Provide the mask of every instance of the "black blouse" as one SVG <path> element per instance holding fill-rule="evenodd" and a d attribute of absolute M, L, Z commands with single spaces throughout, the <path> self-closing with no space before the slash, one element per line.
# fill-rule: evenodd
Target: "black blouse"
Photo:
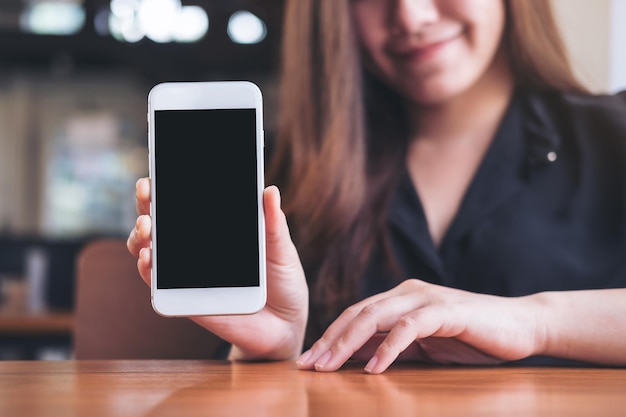
<path fill-rule="evenodd" d="M 432 243 L 419 197 L 406 171 L 391 204 L 388 219 L 393 250 L 404 276 L 471 291 L 504 296 L 518 296 L 544 291 L 620 287 L 626 286 L 626 93 L 610 96 L 581 96 L 520 91 L 514 96 L 492 143 L 468 189 L 457 214 L 438 248 Z M 387 278 L 381 256 L 376 256 L 368 269 L 361 293 L 363 298 L 396 285 Z"/>
<path fill-rule="evenodd" d="M 554 291 L 626 287 L 626 93 L 595 96 L 518 91 L 513 98 L 490 147 L 468 189 L 457 214 L 437 249 L 431 239 L 420 199 L 407 171 L 401 180 L 391 204 L 388 219 L 392 249 L 404 278 L 414 278 L 474 292 L 505 296 L 519 296 L 545 291 Z M 391 288 L 398 284 L 391 279 L 380 252 L 375 252 L 362 282 L 361 294 L 363 298 Z M 520 364 L 576 365 L 581 363 L 553 358 L 536 357 L 514 362 Z"/>

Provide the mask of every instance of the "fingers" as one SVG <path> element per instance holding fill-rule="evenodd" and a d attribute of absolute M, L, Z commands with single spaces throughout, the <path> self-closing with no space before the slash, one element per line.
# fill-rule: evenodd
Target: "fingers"
<path fill-rule="evenodd" d="M 150 179 L 146 177 L 139 179 L 136 183 L 136 210 L 139 215 L 136 221 L 135 227 L 131 231 L 127 240 L 127 248 L 131 254 L 137 258 L 137 267 L 141 277 L 149 286 L 151 282 L 151 232 L 150 205 Z"/>
<path fill-rule="evenodd" d="M 147 176 L 139 179 L 136 183 L 136 210 L 139 215 L 150 214 L 150 200 L 151 196 L 150 189 L 150 180 Z"/>
<path fill-rule="evenodd" d="M 303 369 L 309 369 L 314 368 L 319 371 L 334 371 L 344 364 L 354 353 L 362 347 L 377 333 L 391 330 L 395 334 L 387 346 L 389 335 L 377 350 L 382 356 L 381 364 L 375 367 L 373 362 L 369 364 L 372 370 L 377 371 L 382 368 L 386 369 L 389 364 L 415 339 L 415 326 L 409 318 L 404 318 L 407 312 L 415 311 L 421 307 L 421 298 L 409 293 L 405 293 L 400 289 L 395 289 L 370 298 L 349 308 L 331 325 L 320 339 L 306 352 L 298 359 L 297 366 Z M 402 331 L 397 326 L 404 327 Z M 406 335 L 413 334 L 412 338 Z"/>
<path fill-rule="evenodd" d="M 150 247 L 151 241 L 151 218 L 147 215 L 141 215 L 137 218 L 135 226 L 131 231 L 127 240 L 127 247 L 129 251 L 133 256 L 138 257 L 141 249 L 145 247 Z"/>
<path fill-rule="evenodd" d="M 363 369 L 368 373 L 377 374 L 384 372 L 398 357 L 403 352 L 417 339 L 421 339 L 436 333 L 440 325 L 439 315 L 435 311 L 436 307 L 426 307 L 426 308 L 415 310 L 401 317 L 391 329 L 387 336 L 378 347 L 374 354 Z"/>
<path fill-rule="evenodd" d="M 150 243 L 151 225 L 149 216 L 150 212 L 150 182 L 149 178 L 145 177 L 139 179 L 136 183 L 136 210 L 139 215 L 136 221 L 136 225 L 131 231 L 127 240 L 127 247 L 130 253 L 136 257 L 139 257 L 139 251 L 144 247 L 148 247 Z"/>
<path fill-rule="evenodd" d="M 140 250 L 137 262 L 137 267 L 140 275 L 143 280 L 147 285 L 151 286 L 151 261 L 152 263 L 151 256 L 152 256 L 151 249 L 147 247 L 145 247 Z"/>
<path fill-rule="evenodd" d="M 300 369 L 314 369 L 320 371 L 333 371 L 338 369 L 358 351 L 361 359 L 370 359 L 364 368 L 367 373 L 382 373 L 400 356 L 405 357 L 408 353 L 417 360 L 424 357 L 421 348 L 414 352 L 408 352 L 415 346 L 415 342 L 431 336 L 455 338 L 463 332 L 462 320 L 454 320 L 455 315 L 451 300 L 457 296 L 458 291 L 444 288 L 417 280 L 407 280 L 393 289 L 366 299 L 347 309 L 328 328 L 322 337 L 295 362 Z M 364 346 L 371 345 L 375 335 L 379 343 L 372 355 L 370 347 L 370 358 L 363 358 Z"/>

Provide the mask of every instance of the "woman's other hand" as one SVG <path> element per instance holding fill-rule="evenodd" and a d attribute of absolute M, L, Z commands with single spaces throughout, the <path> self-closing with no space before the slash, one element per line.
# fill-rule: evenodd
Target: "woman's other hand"
<path fill-rule="evenodd" d="M 472 293 L 436 285 L 410 278 L 391 290 L 368 298 L 348 308 L 329 327 L 322 337 L 297 360 L 298 368 L 322 371 L 335 371 L 351 358 L 366 360 L 365 370 L 370 373 L 382 373 L 396 360 L 410 360 L 439 363 L 474 364 L 490 364 L 519 359 L 535 354 L 538 345 L 536 311 L 531 305 L 534 301 L 530 297 L 508 298 Z"/>

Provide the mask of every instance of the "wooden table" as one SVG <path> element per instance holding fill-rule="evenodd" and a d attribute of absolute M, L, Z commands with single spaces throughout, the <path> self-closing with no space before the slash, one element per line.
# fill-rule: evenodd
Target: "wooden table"
<path fill-rule="evenodd" d="M 436 367 L 412 365 L 395 365 L 382 375 L 363 374 L 360 365 L 349 364 L 335 373 L 320 373 L 296 370 L 292 362 L 256 363 L 231 363 L 224 361 L 174 361 L 170 360 L 86 361 L 14 361 L 0 362 L 0 416 L 14 417 L 103 416 L 127 417 L 178 416 L 241 416 L 248 417 L 271 416 L 308 417 L 359 416 L 421 417 L 436 416 L 564 416 L 571 417 L 626 416 L 626 369 L 490 367 Z"/>

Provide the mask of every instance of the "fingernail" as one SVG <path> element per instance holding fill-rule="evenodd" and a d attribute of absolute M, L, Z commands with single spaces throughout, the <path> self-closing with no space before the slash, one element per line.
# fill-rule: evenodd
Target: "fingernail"
<path fill-rule="evenodd" d="M 332 351 L 328 351 L 318 359 L 314 365 L 316 370 L 323 370 L 324 366 L 328 363 L 332 356 Z"/>
<path fill-rule="evenodd" d="M 364 368 L 364 371 L 371 374 L 378 361 L 378 357 L 377 356 L 373 356 L 368 362 Z"/>
<path fill-rule="evenodd" d="M 306 365 L 308 361 L 312 354 L 312 351 L 309 349 L 300 355 L 300 356 L 296 361 L 296 365 L 300 367 Z"/>

